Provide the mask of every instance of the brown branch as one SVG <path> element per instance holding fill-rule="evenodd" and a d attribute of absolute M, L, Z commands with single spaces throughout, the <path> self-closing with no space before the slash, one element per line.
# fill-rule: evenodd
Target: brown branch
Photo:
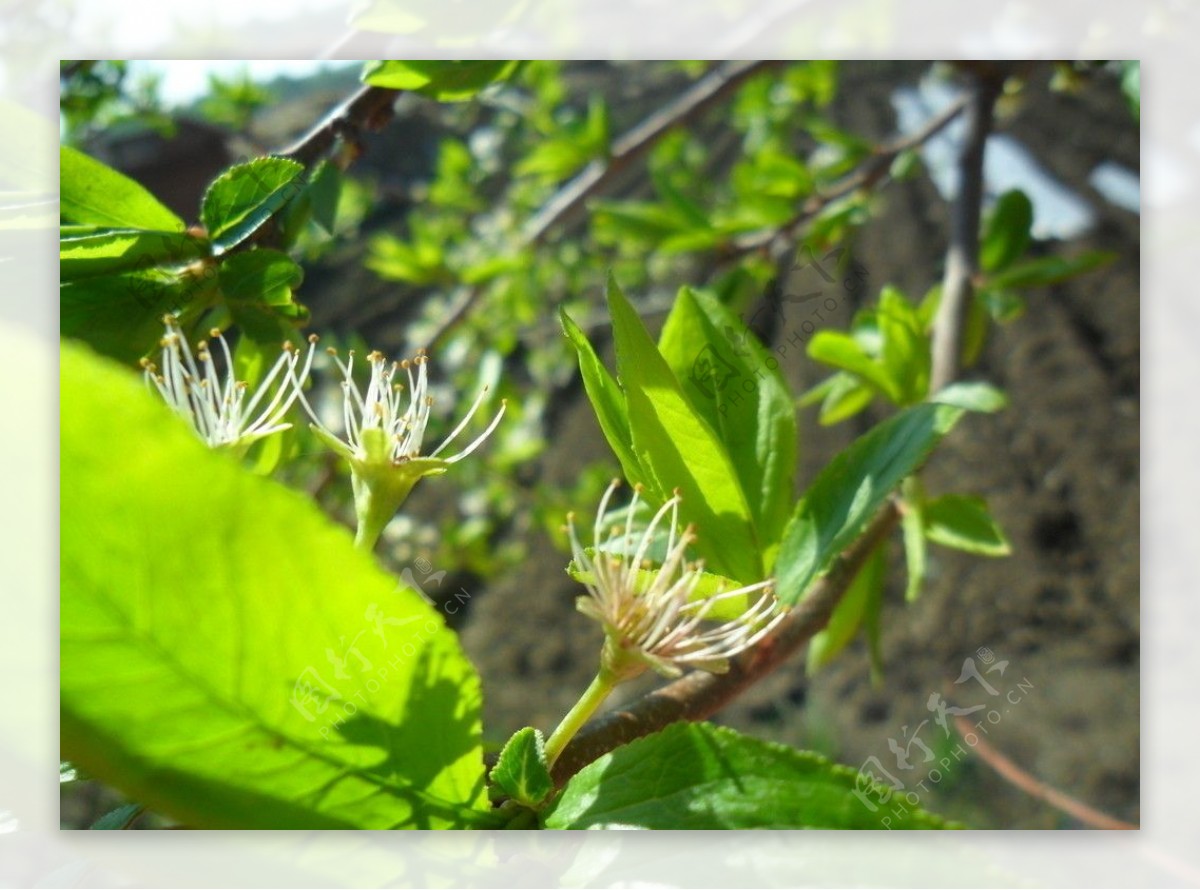
<path fill-rule="evenodd" d="M 970 722 L 961 716 L 955 716 L 954 721 L 956 729 L 965 742 L 968 735 L 976 735 L 977 741 L 970 746 L 977 755 L 1005 780 L 1031 796 L 1041 800 L 1093 828 L 1105 830 L 1137 830 L 1138 826 L 1112 817 L 1079 801 L 1032 776 L 973 732 Z"/>
<path fill-rule="evenodd" d="M 525 227 L 523 241 L 527 244 L 539 244 L 554 226 L 576 222 L 589 199 L 604 191 L 612 182 L 643 156 L 669 132 L 693 120 L 724 100 L 752 76 L 785 63 L 784 61 L 732 62 L 703 77 L 682 94 L 658 110 L 615 141 L 607 160 L 593 162 L 543 206 Z"/>
<path fill-rule="evenodd" d="M 276 153 L 308 166 L 328 153 L 341 141 L 346 141 L 356 146 L 363 131 L 380 129 L 390 121 L 393 115 L 393 106 L 399 91 L 378 86 L 364 86 L 333 110 L 317 124 L 290 146 Z M 351 158 L 347 158 L 339 165 L 344 167 Z"/>
<path fill-rule="evenodd" d="M 682 720 L 698 721 L 706 719 L 739 695 L 748 687 L 775 669 L 826 626 L 832 612 L 871 553 L 893 530 L 900 516 L 895 501 L 888 501 L 855 543 L 840 555 L 829 572 L 815 583 L 774 632 L 749 651 L 733 660 L 728 671 L 722 674 L 694 672 L 644 696 L 628 707 L 611 712 L 586 725 L 564 750 L 554 766 L 553 775 L 556 784 L 561 785 L 584 766 L 612 749 Z"/>
<path fill-rule="evenodd" d="M 1003 75 L 991 76 L 977 75 L 969 93 L 966 111 L 966 134 L 957 166 L 958 188 L 951 210 L 950 240 L 940 302 L 934 324 L 930 390 L 935 392 L 954 380 L 960 369 L 964 328 L 973 291 L 972 283 L 979 266 L 979 233 L 984 180 L 983 166 L 986 143 L 992 126 L 994 105 L 1003 83 Z"/>

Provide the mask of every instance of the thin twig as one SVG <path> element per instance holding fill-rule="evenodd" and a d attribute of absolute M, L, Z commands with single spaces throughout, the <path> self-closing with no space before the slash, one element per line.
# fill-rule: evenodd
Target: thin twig
<path fill-rule="evenodd" d="M 951 209 L 950 240 L 940 302 L 934 324 L 931 381 L 931 391 L 939 390 L 957 377 L 961 362 L 963 333 L 973 289 L 972 282 L 979 266 L 979 235 L 984 179 L 984 156 L 986 144 L 992 125 L 994 105 L 1002 84 L 1002 78 L 977 76 L 968 95 L 966 114 L 966 135 L 958 162 L 958 190 Z"/>
<path fill-rule="evenodd" d="M 874 187 L 888 174 L 896 157 L 904 152 L 918 148 L 939 133 L 962 113 L 968 104 L 969 96 L 964 95 L 949 105 L 917 131 L 876 148 L 869 158 L 857 168 L 828 189 L 809 196 L 794 216 L 776 229 L 741 237 L 721 259 L 727 260 L 739 258 L 748 253 L 769 248 L 773 254 L 777 247 L 794 241 L 797 230 L 832 203 L 857 191 Z"/>
<path fill-rule="evenodd" d="M 381 129 L 393 117 L 393 106 L 399 91 L 377 86 L 364 86 L 336 108 L 292 145 L 277 153 L 282 156 L 289 158 L 308 166 L 332 150 L 339 140 L 345 140 L 355 144 L 363 131 Z"/>
<path fill-rule="evenodd" d="M 645 154 L 668 133 L 701 115 L 722 101 L 754 75 L 785 63 L 781 61 L 732 62 L 703 77 L 682 94 L 658 110 L 615 141 L 608 159 L 593 162 L 543 206 L 524 228 L 523 242 L 530 245 L 540 243 L 552 228 L 558 225 L 570 225 L 579 219 L 587 201 L 607 189 L 609 185 Z"/>
<path fill-rule="evenodd" d="M 1004 779 L 1031 796 L 1044 801 L 1064 813 L 1091 827 L 1104 830 L 1137 830 L 1138 826 L 1112 817 L 1081 802 L 1032 776 L 973 732 L 970 722 L 961 716 L 954 716 L 955 728 L 965 741 L 968 735 L 976 736 L 977 741 L 969 746 L 977 755 Z"/>
<path fill-rule="evenodd" d="M 840 555 L 829 572 L 815 583 L 774 632 L 749 651 L 733 660 L 728 671 L 722 674 L 694 672 L 644 696 L 626 708 L 611 712 L 585 726 L 566 748 L 554 765 L 553 776 L 559 786 L 584 766 L 615 748 L 681 720 L 698 721 L 708 718 L 764 676 L 773 671 L 826 626 L 835 607 L 871 553 L 893 530 L 900 515 L 894 502 L 889 500 L 854 544 Z"/>

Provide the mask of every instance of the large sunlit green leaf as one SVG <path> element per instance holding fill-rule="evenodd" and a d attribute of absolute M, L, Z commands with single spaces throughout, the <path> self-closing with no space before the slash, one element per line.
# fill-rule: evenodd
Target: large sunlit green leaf
<path fill-rule="evenodd" d="M 184 274 L 162 268 L 150 268 L 145 270 L 65 282 L 60 287 L 60 331 L 63 336 L 79 338 L 104 354 L 131 364 L 153 349 L 163 333 L 162 318 L 164 314 L 182 312 L 195 302 L 209 299 L 215 291 L 216 268 L 205 266 Z"/>
<path fill-rule="evenodd" d="M 652 829 L 939 829 L 955 827 L 915 806 L 880 806 L 878 801 L 890 795 L 849 767 L 835 764 L 819 755 L 745 737 L 730 729 L 706 724 L 676 723 L 657 733 L 618 748 L 594 761 L 569 780 L 558 799 L 542 815 L 545 826 L 554 829 L 629 828 Z"/>
<path fill-rule="evenodd" d="M 247 472 L 228 454 L 209 451 L 134 375 L 74 344 L 63 344 L 61 375 L 61 736 L 63 756 L 147 806 L 195 827 L 278 828 L 456 827 L 486 818 L 477 677 L 442 619 L 416 592 L 401 586 L 352 545 L 349 533 L 323 516 L 308 498 Z"/>
<path fill-rule="evenodd" d="M 793 484 L 797 453 L 797 437 L 794 402 L 779 370 L 779 362 L 733 314 L 709 294 L 685 288 L 680 291 L 660 337 L 659 348 L 693 406 L 719 436 L 729 454 L 750 507 L 761 542 L 768 547 L 779 541 L 794 503 Z"/>
<path fill-rule="evenodd" d="M 837 555 L 854 541 L 894 489 L 922 464 L 932 449 L 963 413 L 963 409 L 948 405 L 922 404 L 901 412 L 878 425 L 838 454 L 819 474 L 801 500 L 786 531 L 776 565 L 778 595 L 783 602 L 791 604 L 801 599 L 813 581 L 828 569 Z"/>
<path fill-rule="evenodd" d="M 60 216 L 64 223 L 88 224 L 116 228 L 133 228 L 166 231 L 182 231 L 185 227 L 184 222 L 143 187 L 121 173 L 69 146 L 60 146 Z"/>
<path fill-rule="evenodd" d="M 614 280 L 609 279 L 608 298 L 616 346 L 619 382 L 626 396 L 633 450 L 644 473 L 647 486 L 661 501 L 677 488 L 682 496 L 680 515 L 682 522 L 695 524 L 698 531 L 697 551 L 720 573 L 747 583 L 763 578 L 762 559 L 748 504 L 729 456 L 717 436 L 690 403 L 647 330 Z"/>
<path fill-rule="evenodd" d="M 209 237 L 218 249 L 227 250 L 249 237 L 286 204 L 305 192 L 304 167 L 295 161 L 278 157 L 262 157 L 226 169 L 207 189 L 202 201 L 201 219 Z"/>
<path fill-rule="evenodd" d="M 181 264 L 205 255 L 209 249 L 205 240 L 182 232 L 171 232 L 123 229 L 119 230 L 105 229 L 74 237 L 65 232 L 60 241 L 60 281 L 68 281 L 147 269 L 156 266 Z"/>

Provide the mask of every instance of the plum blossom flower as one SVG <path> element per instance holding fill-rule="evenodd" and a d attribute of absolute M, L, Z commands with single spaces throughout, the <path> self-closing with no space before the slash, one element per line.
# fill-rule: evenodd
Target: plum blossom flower
<path fill-rule="evenodd" d="M 162 347 L 161 368 L 149 359 L 141 360 L 146 380 L 209 447 L 242 450 L 259 439 L 290 428 L 285 418 L 311 368 L 316 337 L 310 338 L 310 346 L 305 357 L 289 342 L 284 342 L 278 359 L 252 392 L 246 382 L 235 379 L 232 353 L 219 329 L 210 330 L 210 340 L 197 343 L 194 356 L 175 316 L 167 315 L 163 320 L 166 330 L 160 343 Z M 223 368 L 219 372 L 209 344 L 215 341 L 220 350 Z"/>
<path fill-rule="evenodd" d="M 358 525 L 357 544 L 369 550 L 420 478 L 445 473 L 449 466 L 472 454 L 492 433 L 505 413 L 505 402 L 483 432 L 456 453 L 443 454 L 466 427 L 486 397 L 488 387 L 484 387 L 462 419 L 438 446 L 427 455 L 422 453 L 434 399 L 428 393 L 427 356 L 422 349 L 413 359 L 389 362 L 382 353 L 375 351 L 366 356 L 371 376 L 364 392 L 353 379 L 354 353 L 350 351 L 344 363 L 334 350 L 327 350 L 342 376 L 343 401 L 342 408 L 344 432 L 340 437 L 323 423 L 301 391 L 299 398 L 312 419 L 314 434 L 350 463 Z M 402 374 L 408 385 L 396 380 Z"/>
<path fill-rule="evenodd" d="M 606 634 L 604 659 L 609 674 L 629 678 L 649 667 L 666 677 L 676 677 L 690 667 L 717 673 L 727 670 L 729 660 L 770 633 L 785 614 L 772 592 L 772 582 L 767 580 L 702 597 L 696 594 L 704 575 L 701 562 L 689 562 L 684 553 L 696 537 L 693 526 L 678 532 L 678 493 L 663 505 L 640 534 L 634 531 L 633 520 L 641 490 L 637 485 L 623 528 L 616 524 L 604 535 L 603 526 L 608 505 L 620 482 L 612 482 L 599 504 L 590 552 L 582 546 L 574 528 L 573 516 L 568 516 L 568 528 L 578 577 L 585 582 L 589 596 L 578 598 L 578 609 L 601 624 Z M 708 619 L 718 603 L 760 592 L 760 596 L 737 618 L 719 623 Z M 667 534 L 666 556 L 656 570 L 646 556 L 665 521 Z"/>
<path fill-rule="evenodd" d="M 421 453 L 433 402 L 428 393 L 427 367 L 428 357 L 422 349 L 412 360 L 389 362 L 382 353 L 375 351 L 366 356 L 371 376 L 364 394 L 353 379 L 354 351 L 343 362 L 334 349 L 327 350 L 342 376 L 344 437 L 339 437 L 324 424 L 301 395 L 303 402 L 313 420 L 316 432 L 332 448 L 352 462 L 385 462 L 395 465 L 425 457 L 437 458 L 466 427 L 486 397 L 488 390 L 485 386 L 463 418 L 441 444 L 426 456 Z M 438 459 L 445 464 L 452 464 L 471 454 L 494 430 L 506 409 L 503 402 L 500 410 L 483 432 L 457 453 Z M 407 378 L 407 386 L 395 379 L 401 370 Z"/>

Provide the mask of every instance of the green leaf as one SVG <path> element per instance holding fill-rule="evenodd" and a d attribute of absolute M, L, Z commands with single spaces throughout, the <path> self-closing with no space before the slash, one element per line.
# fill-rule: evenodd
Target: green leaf
<path fill-rule="evenodd" d="M 905 410 L 881 423 L 841 452 L 823 469 L 802 498 L 787 529 L 776 565 L 777 591 L 782 603 L 792 604 L 800 600 L 817 577 L 827 571 L 837 556 L 856 539 L 889 495 L 909 475 L 919 468 L 938 441 L 958 421 L 963 409 L 945 405 L 923 404 Z"/>
<path fill-rule="evenodd" d="M 986 222 L 980 248 L 980 266 L 986 273 L 994 273 L 1006 268 L 1024 254 L 1030 242 L 1033 219 L 1033 207 L 1028 197 L 1021 190 L 1015 189 L 1006 192 L 999 197 Z"/>
<path fill-rule="evenodd" d="M 916 310 L 898 289 L 887 285 L 882 291 L 876 318 L 882 340 L 882 363 L 887 376 L 894 384 L 902 405 L 914 404 L 924 398 L 928 391 L 931 363 L 931 350 L 929 337 L 923 333 Z"/>
<path fill-rule="evenodd" d="M 180 313 L 196 302 L 203 302 L 215 294 L 216 267 L 204 266 L 186 275 L 159 268 L 65 282 L 60 286 L 60 332 L 62 336 L 81 339 L 103 354 L 124 362 L 133 363 L 151 351 L 163 335 L 162 316 L 168 313 Z"/>
<path fill-rule="evenodd" d="M 1135 121 L 1140 120 L 1140 60 L 1128 60 L 1120 62 L 1121 72 L 1121 90 L 1125 97 Z"/>
<path fill-rule="evenodd" d="M 878 610 L 882 603 L 882 596 L 886 579 L 886 556 L 884 546 L 880 545 L 874 549 L 836 606 L 824 630 L 814 635 L 809 643 L 807 653 L 807 672 L 811 676 L 827 664 L 850 643 L 872 610 Z"/>
<path fill-rule="evenodd" d="M 380 60 L 366 63 L 362 77 L 363 82 L 375 86 L 416 92 L 444 102 L 469 100 L 490 84 L 508 80 L 523 63 L 518 60 L 478 60 L 456 61 L 424 60 Z"/>
<path fill-rule="evenodd" d="M 628 481 L 633 484 L 645 483 L 640 464 L 630 444 L 632 440 L 625 398 L 616 380 L 599 359 L 592 345 L 584 333 L 564 310 L 560 308 L 560 318 L 565 334 L 577 353 L 584 388 L 605 437 L 617 458 Z"/>
<path fill-rule="evenodd" d="M 62 470 L 60 698 L 62 755 L 154 810 L 198 828 L 352 828 L 459 827 L 488 821 L 479 722 L 480 692 L 476 675 L 439 615 L 416 593 L 399 585 L 305 497 L 247 472 L 226 454 L 207 450 L 134 375 L 66 342 L 62 350 L 61 437 Z"/>
<path fill-rule="evenodd" d="M 117 808 L 103 815 L 90 826 L 90 830 L 126 830 L 145 811 L 141 804 L 128 804 Z"/>
<path fill-rule="evenodd" d="M 919 478 L 911 475 L 903 482 L 903 501 L 901 505 L 901 522 L 906 559 L 907 575 L 905 598 L 907 602 L 913 602 L 919 597 L 926 572 L 926 549 L 924 499 L 924 494 Z"/>
<path fill-rule="evenodd" d="M 997 274 L 990 277 L 987 282 L 990 287 L 998 289 L 1036 287 L 1057 283 L 1092 270 L 1113 261 L 1118 256 L 1115 252 L 1089 251 L 1072 258 L 1053 256 L 1038 258 L 1016 264 Z"/>
<path fill-rule="evenodd" d="M 858 414 L 872 402 L 876 395 L 876 389 L 862 382 L 856 376 L 843 372 L 831 376 L 832 385 L 825 394 L 818 418 L 819 423 L 824 426 L 836 424 Z"/>
<path fill-rule="evenodd" d="M 182 232 L 173 232 L 134 230 L 101 230 L 86 235 L 61 237 L 60 242 L 60 281 L 70 281 L 145 269 L 156 266 L 179 265 L 206 255 L 208 251 L 207 241 Z"/>
<path fill-rule="evenodd" d="M 979 555 L 995 557 L 1010 555 L 1011 547 L 1002 530 L 991 515 L 983 498 L 976 496 L 949 494 L 928 501 L 925 511 L 925 532 L 929 540 L 943 546 Z"/>
<path fill-rule="evenodd" d="M 626 397 L 633 451 L 644 474 L 644 481 L 661 503 L 678 487 L 682 498 L 679 515 L 684 523 L 694 523 L 699 531 L 698 552 L 720 573 L 747 583 L 763 579 L 763 567 L 750 509 L 729 456 L 716 435 L 685 396 L 677 380 L 627 299 L 610 275 L 608 297 L 617 355 L 618 379 Z"/>
<path fill-rule="evenodd" d="M 625 238 L 657 245 L 671 237 L 690 232 L 695 226 L 675 208 L 659 203 L 628 201 L 616 202 L 610 201 L 597 203 L 592 210 L 592 224 L 596 240 L 603 244 L 618 244 Z"/>
<path fill-rule="evenodd" d="M 220 286 L 234 322 L 258 343 L 276 346 L 294 333 L 296 323 L 306 318 L 306 310 L 293 301 L 293 289 L 299 286 L 303 276 L 302 268 L 281 251 L 259 248 L 250 251 L 235 253 L 221 260 L 219 274 Z"/>
<path fill-rule="evenodd" d="M 316 167 L 308 185 L 306 192 L 311 202 L 313 221 L 326 233 L 332 235 L 335 231 L 337 210 L 341 193 L 342 173 L 336 165 L 326 159 Z"/>
<path fill-rule="evenodd" d="M 540 731 L 527 727 L 519 731 L 511 737 L 502 750 L 496 765 L 490 773 L 491 781 L 505 794 L 522 805 L 534 807 L 547 797 L 554 788 L 544 750 L 545 739 Z"/>
<path fill-rule="evenodd" d="M 1009 401 L 1003 390 L 985 382 L 962 381 L 948 385 L 931 398 L 932 402 L 956 406 L 969 411 L 984 413 L 995 413 L 1007 407 Z"/>
<path fill-rule="evenodd" d="M 894 403 L 899 403 L 902 397 L 897 381 L 893 379 L 883 365 L 871 357 L 853 336 L 839 331 L 823 330 L 817 332 L 810 341 L 807 348 L 808 355 L 815 360 L 849 372 L 861 378 Z"/>
<path fill-rule="evenodd" d="M 1024 313 L 1026 306 L 1026 301 L 1020 294 L 1010 290 L 1005 290 L 993 287 L 985 287 L 976 292 L 975 299 L 981 304 L 993 321 L 1003 324 L 1016 320 Z"/>
<path fill-rule="evenodd" d="M 682 288 L 660 335 L 659 350 L 681 384 L 689 402 L 720 438 L 736 470 L 742 490 L 746 493 L 759 541 L 768 548 L 779 541 L 793 505 L 794 472 L 797 460 L 797 434 L 793 399 L 779 370 L 779 363 L 738 318 L 710 294 Z"/>
<path fill-rule="evenodd" d="M 295 161 L 277 157 L 262 157 L 232 167 L 223 172 L 207 189 L 202 201 L 201 219 L 210 239 L 218 250 L 227 250 L 248 238 L 287 203 L 301 194 L 305 188 L 304 167 Z"/>
<path fill-rule="evenodd" d="M 955 827 L 916 807 L 880 807 L 877 802 L 891 795 L 863 775 L 816 754 L 742 736 L 731 729 L 705 724 L 676 723 L 657 733 L 618 748 L 588 765 L 569 781 L 556 801 L 543 814 L 544 826 L 553 829 L 626 828 L 655 829 L 764 829 L 768 828 L 859 829 L 935 829 Z"/>
<path fill-rule="evenodd" d="M 185 227 L 184 222 L 139 184 L 104 164 L 68 146 L 60 146 L 60 215 L 63 222 L 96 225 L 115 228 L 130 228 L 181 232 Z"/>

